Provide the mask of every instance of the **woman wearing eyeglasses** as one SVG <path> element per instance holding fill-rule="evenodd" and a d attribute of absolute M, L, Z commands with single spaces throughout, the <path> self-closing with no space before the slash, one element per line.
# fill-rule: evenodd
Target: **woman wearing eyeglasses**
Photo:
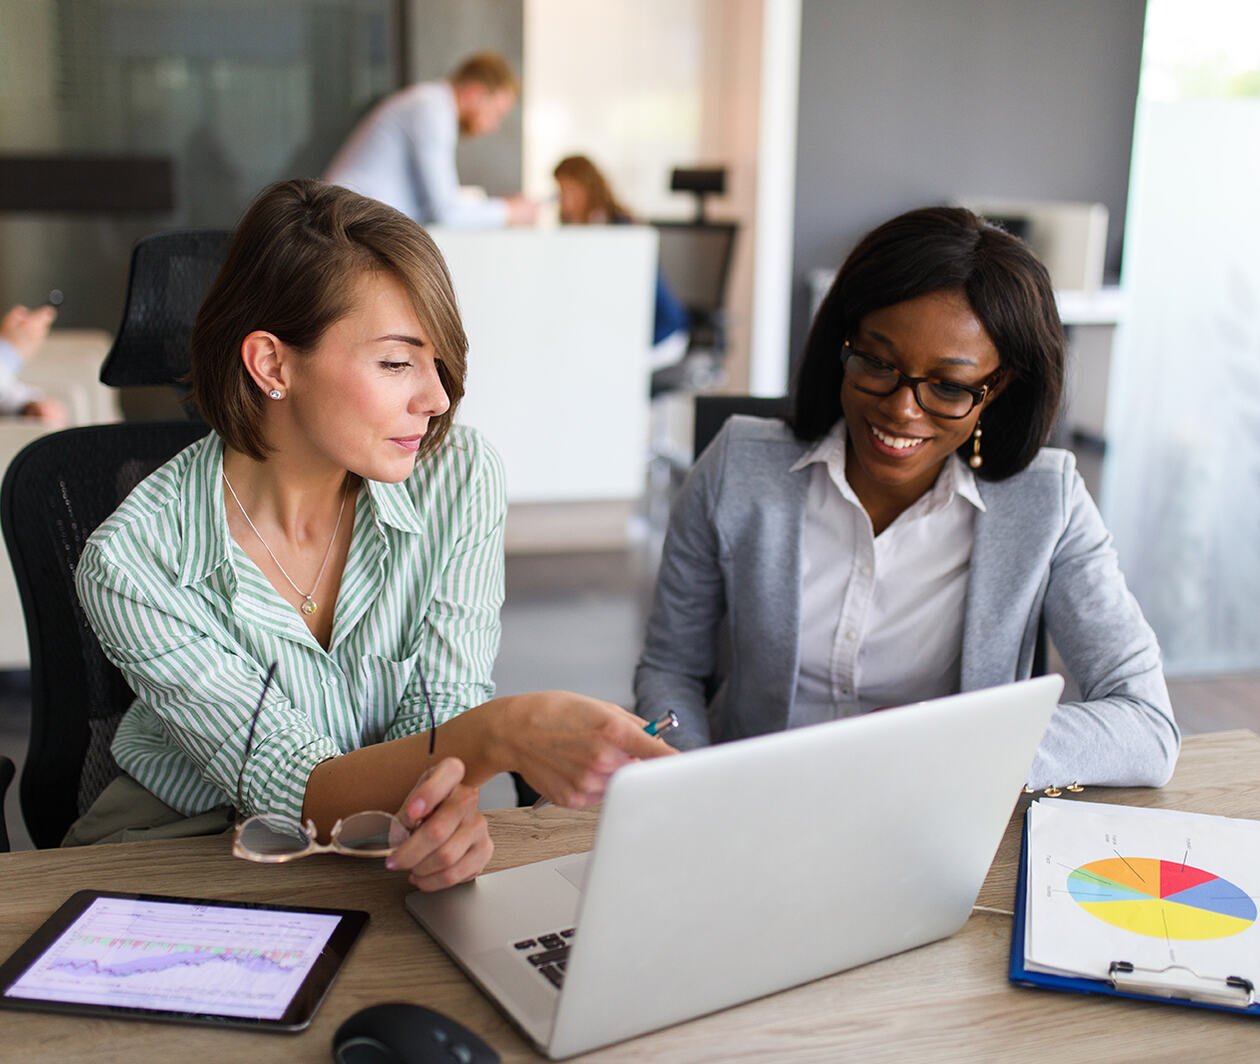
<path fill-rule="evenodd" d="M 244 217 L 191 336 L 192 398 L 213 431 L 146 479 L 90 539 L 76 572 L 79 594 L 105 652 L 122 670 L 137 697 L 118 727 L 112 750 L 125 775 L 71 831 L 70 842 L 91 842 L 208 815 L 227 806 L 297 824 L 309 819 L 326 836 L 337 820 L 368 810 L 395 812 L 410 835 L 388 858 L 422 889 L 439 888 L 475 876 L 492 852 L 476 788 L 501 770 L 518 770 L 548 799 L 577 808 L 598 800 L 612 771 L 629 760 L 670 752 L 663 742 L 642 733 L 643 721 L 613 705 L 562 691 L 491 698 L 503 589 L 504 482 L 499 459 L 477 432 L 451 423 L 464 389 L 466 341 L 445 263 L 425 231 L 392 208 L 337 187 L 293 180 L 266 189 Z"/>
<path fill-rule="evenodd" d="M 1159 785 L 1170 776 L 1180 746 L 1155 638 L 1124 582 L 1109 537 L 1068 452 L 1044 447 L 1059 407 L 1065 356 L 1063 335 L 1047 271 L 1023 243 L 963 209 L 931 208 L 906 213 L 872 230 L 850 254 L 818 312 L 804 350 L 790 422 L 734 417 L 696 463 L 673 509 L 636 684 L 637 710 L 646 717 L 668 705 L 682 718 L 674 745 L 689 747 L 765 733 L 1029 677 L 1042 621 L 1083 698 L 1059 705 L 1028 777 L 1034 788 L 1068 784 Z"/>

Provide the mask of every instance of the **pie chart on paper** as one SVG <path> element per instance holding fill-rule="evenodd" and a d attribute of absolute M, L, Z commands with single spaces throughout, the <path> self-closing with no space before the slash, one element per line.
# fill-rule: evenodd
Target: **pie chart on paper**
<path fill-rule="evenodd" d="M 1075 901 L 1090 914 L 1111 925 L 1136 934 L 1172 940 L 1202 940 L 1226 938 L 1248 929 L 1258 917 L 1254 899 L 1233 883 L 1212 873 L 1180 862 L 1149 858 L 1107 858 L 1079 866 L 1068 875 L 1068 890 Z"/>

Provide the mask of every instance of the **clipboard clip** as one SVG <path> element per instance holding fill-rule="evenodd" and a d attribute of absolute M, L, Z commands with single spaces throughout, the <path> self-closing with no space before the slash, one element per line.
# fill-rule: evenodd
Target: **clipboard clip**
<path fill-rule="evenodd" d="M 1255 988 L 1251 980 L 1237 976 L 1220 977 L 1202 976 L 1181 965 L 1172 965 L 1162 969 L 1139 968 L 1127 961 L 1113 961 L 1109 967 L 1109 982 L 1118 991 L 1154 997 L 1174 998 L 1241 1009 L 1251 1007 L 1256 1001 Z"/>

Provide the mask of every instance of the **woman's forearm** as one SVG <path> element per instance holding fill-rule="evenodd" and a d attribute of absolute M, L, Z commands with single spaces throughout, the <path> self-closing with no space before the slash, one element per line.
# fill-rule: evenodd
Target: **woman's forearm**
<path fill-rule="evenodd" d="M 496 698 L 470 709 L 436 728 L 434 754 L 429 754 L 430 735 L 426 732 L 368 746 L 319 763 L 309 776 L 305 790 L 303 816 L 313 820 L 322 835 L 326 833 L 337 819 L 363 810 L 397 811 L 420 777 L 435 763 L 445 757 L 458 757 L 466 767 L 464 783 L 475 788 L 512 766 L 502 736 L 511 726 L 512 708 L 521 695 Z"/>
<path fill-rule="evenodd" d="M 564 691 L 550 691 L 498 697 L 464 712 L 436 728 L 434 753 L 430 756 L 428 732 L 370 746 L 322 762 L 310 773 L 304 795 L 303 814 L 314 821 L 322 833 L 328 831 L 337 818 L 368 809 L 397 811 L 418 779 L 442 758 L 455 757 L 464 763 L 463 785 L 477 788 L 502 771 L 520 771 L 534 787 L 555 803 L 581 809 L 599 801 L 611 775 L 628 761 L 661 756 L 674 751 L 663 741 L 644 732 L 644 720 L 614 704 Z"/>

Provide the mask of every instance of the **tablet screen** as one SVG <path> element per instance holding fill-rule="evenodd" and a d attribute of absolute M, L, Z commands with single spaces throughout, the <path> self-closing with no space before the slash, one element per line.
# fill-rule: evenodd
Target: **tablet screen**
<path fill-rule="evenodd" d="M 293 1028 L 308 1023 L 355 938 L 366 924 L 367 914 L 338 910 L 86 891 L 73 896 L 0 970 L 0 984 L 6 1004 L 74 1011 L 142 1014 L 149 1018 L 255 1023 Z"/>

